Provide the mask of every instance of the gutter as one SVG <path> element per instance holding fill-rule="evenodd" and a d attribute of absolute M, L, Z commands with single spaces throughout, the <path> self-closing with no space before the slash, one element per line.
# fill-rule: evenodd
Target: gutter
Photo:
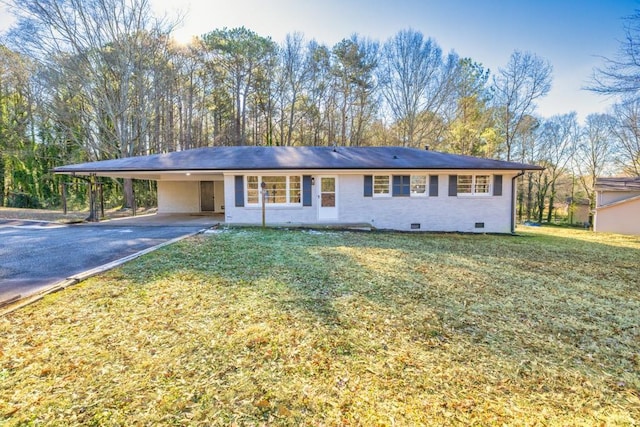
<path fill-rule="evenodd" d="M 512 194 L 511 201 L 511 234 L 515 234 L 515 217 L 516 195 L 516 187 L 515 183 L 516 179 L 524 175 L 526 170 L 522 170 L 521 172 L 516 175 L 512 178 L 512 185 L 511 189 Z"/>

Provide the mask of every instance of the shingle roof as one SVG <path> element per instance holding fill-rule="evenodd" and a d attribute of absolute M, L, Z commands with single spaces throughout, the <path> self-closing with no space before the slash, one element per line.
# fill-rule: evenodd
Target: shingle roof
<path fill-rule="evenodd" d="M 179 171 L 188 170 L 199 171 L 252 170 L 283 170 L 287 169 L 304 170 L 329 170 L 352 169 L 376 170 L 429 169 L 447 169 L 462 170 L 466 169 L 487 170 L 541 170 L 539 166 L 423 150 L 400 147 L 277 147 L 251 146 L 235 146 L 233 147 L 210 147 L 160 154 L 61 166 L 54 169 L 55 173 L 77 173 L 124 172 Z"/>
<path fill-rule="evenodd" d="M 640 191 L 640 177 L 609 177 L 605 178 L 596 178 L 595 187 L 596 191 L 625 191 L 636 192 Z"/>

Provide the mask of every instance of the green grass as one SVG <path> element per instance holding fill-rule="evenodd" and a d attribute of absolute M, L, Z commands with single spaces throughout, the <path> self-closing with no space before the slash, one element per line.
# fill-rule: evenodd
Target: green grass
<path fill-rule="evenodd" d="M 466 425 L 637 425 L 640 421 L 640 238 L 555 228 L 524 228 L 520 236 L 287 231 L 283 230 L 234 229 L 192 238 L 158 251 L 0 319 L 0 424 L 14 425 Z"/>

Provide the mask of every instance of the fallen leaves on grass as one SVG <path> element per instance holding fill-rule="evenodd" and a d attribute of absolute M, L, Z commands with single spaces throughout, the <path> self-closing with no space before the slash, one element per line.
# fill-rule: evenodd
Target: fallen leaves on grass
<path fill-rule="evenodd" d="M 633 425 L 640 416 L 638 275 L 627 271 L 638 265 L 639 239 L 618 237 L 613 240 L 579 232 L 539 229 L 526 231 L 525 237 L 379 233 L 311 233 L 299 231 L 242 229 L 193 238 L 166 248 L 0 319 L 0 420 L 7 424 L 122 425 L 182 424 L 195 425 L 401 425 L 468 424 Z"/>

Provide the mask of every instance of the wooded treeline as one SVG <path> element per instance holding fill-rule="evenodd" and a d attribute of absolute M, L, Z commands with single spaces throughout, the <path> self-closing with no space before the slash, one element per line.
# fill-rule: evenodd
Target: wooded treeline
<path fill-rule="evenodd" d="M 387 41 L 376 41 L 355 34 L 330 47 L 294 32 L 279 43 L 245 28 L 215 29 L 185 45 L 172 40 L 172 22 L 152 16 L 148 0 L 25 0 L 12 4 L 17 23 L 4 37 L 0 53 L 0 206 L 60 206 L 60 183 L 70 178 L 51 175 L 51 169 L 59 165 L 220 145 L 401 145 L 544 165 L 545 171 L 526 174 L 521 181 L 520 218 L 551 220 L 555 205 L 582 197 L 593 200 L 593 182 L 596 176 L 613 173 L 640 174 L 640 101 L 628 97 L 613 105 L 610 114 L 593 114 L 579 125 L 574 112 L 544 119 L 536 114 L 536 102 L 551 90 L 552 66 L 534 53 L 515 51 L 504 66 L 492 72 L 471 58 L 460 58 L 455 52 L 443 53 L 436 41 L 415 30 L 401 30 Z M 106 183 L 107 197 L 114 203 L 132 204 L 135 184 L 126 180 Z M 144 204 L 153 203 L 153 185 L 137 182 L 136 197 Z M 82 185 L 76 182 L 78 203 L 84 203 Z M 593 87 L 605 88 L 604 81 L 595 81 Z"/>

